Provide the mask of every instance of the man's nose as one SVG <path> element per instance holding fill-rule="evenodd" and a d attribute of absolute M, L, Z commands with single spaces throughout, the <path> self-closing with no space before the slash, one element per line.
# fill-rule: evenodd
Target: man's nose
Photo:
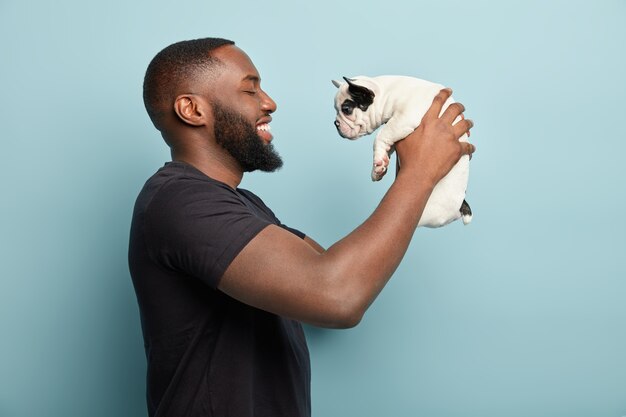
<path fill-rule="evenodd" d="M 273 113 L 276 111 L 277 107 L 276 103 L 274 101 L 267 93 L 263 91 L 264 97 L 262 103 L 262 108 L 269 113 Z"/>

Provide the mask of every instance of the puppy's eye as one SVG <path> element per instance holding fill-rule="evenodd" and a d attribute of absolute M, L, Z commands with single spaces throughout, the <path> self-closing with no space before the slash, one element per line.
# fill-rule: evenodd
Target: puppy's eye
<path fill-rule="evenodd" d="M 346 115 L 351 115 L 354 109 L 355 105 L 355 103 L 354 102 L 350 100 L 347 100 L 343 102 L 341 108 L 342 113 Z"/>

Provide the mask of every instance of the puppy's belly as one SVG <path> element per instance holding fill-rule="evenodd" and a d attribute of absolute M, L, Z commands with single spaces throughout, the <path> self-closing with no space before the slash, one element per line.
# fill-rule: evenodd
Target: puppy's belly
<path fill-rule="evenodd" d="M 469 156 L 463 156 L 447 175 L 436 185 L 427 203 L 423 213 L 417 225 L 421 226 L 434 228 L 444 226 L 461 217 L 460 208 L 465 197 L 469 174 Z M 465 135 L 461 140 L 466 141 Z"/>

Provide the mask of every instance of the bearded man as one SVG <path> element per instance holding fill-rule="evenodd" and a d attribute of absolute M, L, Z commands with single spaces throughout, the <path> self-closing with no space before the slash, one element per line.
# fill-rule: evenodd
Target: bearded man
<path fill-rule="evenodd" d="M 274 171 L 283 165 L 271 142 L 270 124 L 277 105 L 261 87 L 261 77 L 249 57 L 230 40 L 210 38 L 174 43 L 157 54 L 149 64 L 144 81 L 144 102 L 149 116 L 171 150 L 172 158 L 147 181 L 136 201 L 130 233 L 129 264 L 139 306 L 148 365 L 147 398 L 149 416 L 300 417 L 311 416 L 309 355 L 301 321 L 320 327 L 346 328 L 355 326 L 396 269 L 407 248 L 432 189 L 464 154 L 472 154 L 474 146 L 457 140 L 473 126 L 468 118 L 453 125 L 453 121 L 465 110 L 459 102 L 440 112 L 451 91 L 442 89 L 419 127 L 395 147 L 403 166 L 380 205 L 362 225 L 326 250 L 304 233 L 282 224 L 271 210 L 252 192 L 238 188 L 244 173 L 256 170 Z"/>

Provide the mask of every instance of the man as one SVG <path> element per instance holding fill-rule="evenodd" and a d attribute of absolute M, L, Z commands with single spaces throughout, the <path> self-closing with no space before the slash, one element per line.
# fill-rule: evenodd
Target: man
<path fill-rule="evenodd" d="M 271 210 L 253 193 L 238 188 L 244 172 L 277 169 L 283 163 L 273 147 L 269 124 L 277 106 L 262 88 L 259 73 L 247 55 L 229 40 L 211 38 L 175 43 L 157 54 L 148 67 L 144 83 L 144 100 L 149 116 L 171 149 L 172 160 L 148 180 L 137 199 L 131 227 L 129 262 L 141 315 L 148 364 L 147 393 L 149 416 L 291 417 L 310 416 L 310 376 L 308 352 L 300 321 L 323 327 L 345 328 L 355 326 L 397 267 L 406 250 L 433 187 L 463 155 L 473 153 L 475 147 L 457 140 L 473 126 L 468 119 L 452 124 L 465 109 L 457 103 L 438 116 L 451 91 L 443 89 L 417 129 L 396 147 L 402 166 L 388 192 L 369 219 L 343 239 L 325 250 L 307 235 L 281 224 Z"/>

